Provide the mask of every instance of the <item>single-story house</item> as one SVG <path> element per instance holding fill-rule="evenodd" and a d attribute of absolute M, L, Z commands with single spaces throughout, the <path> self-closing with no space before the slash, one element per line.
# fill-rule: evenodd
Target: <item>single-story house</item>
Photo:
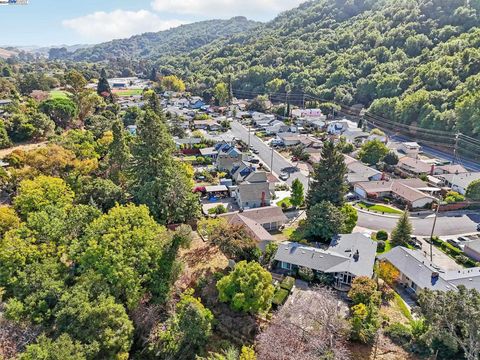
<path fill-rule="evenodd" d="M 321 109 L 316 108 L 318 109 L 293 109 L 291 112 L 291 116 L 295 118 L 313 118 L 326 120 L 326 116 L 322 113 Z"/>
<path fill-rule="evenodd" d="M 393 265 L 400 273 L 399 283 L 415 294 L 424 289 L 443 291 L 456 290 L 460 284 L 469 289 L 475 289 L 480 290 L 480 268 L 468 268 L 460 270 L 445 270 L 433 263 L 419 250 L 413 250 L 403 247 L 396 247 L 388 252 L 378 256 L 379 259 L 387 261 Z"/>
<path fill-rule="evenodd" d="M 358 128 L 358 124 L 354 122 L 346 119 L 342 119 L 344 120 L 333 121 L 328 124 L 327 128 L 327 132 L 332 135 L 340 135 L 344 133 L 347 129 L 354 129 Z"/>
<path fill-rule="evenodd" d="M 299 267 L 308 268 L 318 273 L 332 274 L 334 278 L 334 286 L 340 289 L 347 290 L 350 286 L 353 279 L 358 276 L 363 276 L 372 277 L 375 260 L 377 246 L 376 242 L 364 234 L 358 233 L 344 234 L 339 235 L 332 240 L 328 248 L 324 249 L 292 242 L 284 242 L 280 244 L 274 258 L 277 263 L 279 268 L 291 272 L 295 272 Z"/>
<path fill-rule="evenodd" d="M 194 145 L 200 144 L 202 141 L 202 139 L 200 138 L 174 138 L 175 144 L 177 148 L 184 147 L 191 147 Z"/>
<path fill-rule="evenodd" d="M 455 174 L 448 174 L 438 175 L 438 178 L 443 179 L 444 185 L 449 187 L 461 194 L 465 195 L 469 185 L 474 181 L 480 180 L 480 172 L 465 172 L 467 173 Z"/>
<path fill-rule="evenodd" d="M 287 132 L 290 130 L 290 126 L 286 125 L 284 122 L 277 120 L 275 120 L 267 127 L 265 129 L 266 134 L 271 135 Z"/>
<path fill-rule="evenodd" d="M 407 174 L 408 175 L 418 176 L 423 175 L 429 175 L 427 174 L 433 175 L 435 167 L 434 164 L 430 164 L 424 161 L 407 156 L 405 156 L 400 158 L 396 166 L 399 171 Z"/>
<path fill-rule="evenodd" d="M 378 181 L 382 179 L 383 173 L 373 168 L 368 166 L 357 160 L 347 155 L 344 155 L 345 161 L 348 171 L 347 175 L 347 179 L 348 183 L 352 185 L 358 182 L 374 181 Z"/>
<path fill-rule="evenodd" d="M 217 131 L 221 129 L 222 127 L 214 120 L 210 120 L 194 120 L 193 122 L 195 130 L 196 129 L 208 130 L 213 131 Z"/>
<path fill-rule="evenodd" d="M 218 151 L 213 147 L 210 147 L 206 148 L 200 149 L 200 153 L 203 157 L 208 158 L 215 160 L 216 159 L 218 155 Z"/>
<path fill-rule="evenodd" d="M 206 105 L 202 100 L 198 99 L 194 100 L 191 100 L 190 103 L 190 108 L 193 109 L 198 110 L 205 106 Z"/>
<path fill-rule="evenodd" d="M 426 207 L 433 203 L 435 198 L 430 195 L 440 191 L 440 189 L 432 187 L 428 184 L 419 179 L 401 179 L 403 180 L 381 181 L 377 181 L 359 182 L 354 184 L 354 192 L 361 197 L 367 199 L 395 198 L 406 204 L 411 209 L 418 209 Z"/>
<path fill-rule="evenodd" d="M 303 119 L 301 120 L 305 126 L 308 126 L 317 130 L 323 129 L 324 128 L 326 124 L 325 120 L 318 119 L 312 118 L 306 118 L 308 119 Z"/>
<path fill-rule="evenodd" d="M 353 143 L 351 144 L 360 143 L 366 140 L 369 136 L 369 134 L 363 131 L 359 128 L 348 128 L 340 135 L 345 138 L 348 143 Z"/>
<path fill-rule="evenodd" d="M 419 153 L 420 153 L 421 147 L 418 143 L 414 142 L 404 142 L 399 145 L 398 150 L 398 151 L 403 153 L 409 157 L 414 159 L 418 157 Z"/>
<path fill-rule="evenodd" d="M 240 215 L 256 222 L 263 226 L 265 230 L 274 231 L 279 229 L 288 222 L 288 218 L 285 215 L 280 207 L 276 206 L 270 206 L 258 208 L 245 210 L 239 213 L 236 212 L 219 215 L 219 217 L 224 217 L 229 219 L 235 215 Z"/>

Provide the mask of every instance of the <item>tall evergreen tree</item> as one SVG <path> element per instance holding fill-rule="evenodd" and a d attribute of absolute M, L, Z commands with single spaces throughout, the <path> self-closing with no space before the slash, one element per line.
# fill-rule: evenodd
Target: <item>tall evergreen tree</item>
<path fill-rule="evenodd" d="M 291 191 L 291 202 L 293 206 L 301 206 L 304 202 L 304 187 L 298 178 L 293 181 Z"/>
<path fill-rule="evenodd" d="M 337 206 L 339 206 L 343 204 L 347 188 L 345 181 L 345 176 L 347 172 L 347 168 L 342 154 L 335 146 L 332 142 L 325 142 L 323 148 L 320 162 L 314 166 L 314 172 L 310 188 L 307 199 L 307 204 L 309 208 L 323 201 L 328 201 Z"/>
<path fill-rule="evenodd" d="M 393 245 L 398 246 L 406 246 L 411 239 L 411 235 L 413 230 L 412 225 L 409 219 L 409 212 L 405 211 L 398 221 L 396 226 L 391 235 L 391 241 Z"/>
<path fill-rule="evenodd" d="M 132 192 L 137 203 L 146 204 L 157 221 L 164 224 L 171 223 L 186 222 L 198 215 L 199 211 L 199 204 L 197 196 L 192 192 L 193 186 L 193 172 L 183 164 L 176 161 L 172 155 L 175 149 L 174 143 L 162 118 L 150 109 L 147 109 L 144 116 L 137 123 L 137 134 L 136 141 L 132 149 L 133 156 L 129 172 L 131 178 Z"/>
<path fill-rule="evenodd" d="M 100 77 L 98 83 L 97 87 L 97 91 L 98 95 L 104 96 L 108 94 L 107 98 L 111 96 L 111 89 L 107 79 L 107 74 L 105 70 L 106 69 L 102 69 Z"/>
<path fill-rule="evenodd" d="M 130 151 L 126 141 L 125 136 L 124 130 L 121 122 L 118 120 L 113 123 L 112 127 L 113 139 L 109 149 L 109 176 L 111 180 L 118 184 L 122 183 L 123 176 L 122 176 L 127 164 L 130 157 Z"/>

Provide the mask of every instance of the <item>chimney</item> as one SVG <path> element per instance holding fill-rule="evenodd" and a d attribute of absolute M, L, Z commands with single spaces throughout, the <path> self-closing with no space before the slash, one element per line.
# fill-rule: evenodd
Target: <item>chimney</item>
<path fill-rule="evenodd" d="M 358 248 L 353 256 L 354 260 L 357 261 L 358 261 L 359 257 L 359 253 Z"/>

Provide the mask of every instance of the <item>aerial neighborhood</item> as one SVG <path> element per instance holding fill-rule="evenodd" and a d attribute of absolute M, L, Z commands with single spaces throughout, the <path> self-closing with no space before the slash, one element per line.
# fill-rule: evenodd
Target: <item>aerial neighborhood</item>
<path fill-rule="evenodd" d="M 84 360 L 109 359 L 214 360 L 364 360 L 480 360 L 480 6 L 478 1 L 313 0 L 294 6 L 275 0 L 237 4 L 221 1 L 200 4 L 153 1 L 149 5 L 89 4 L 73 2 L 61 6 L 72 18 L 57 23 L 56 8 L 46 15 L 37 3 L 4 1 L 0 27 L 12 28 L 13 43 L 0 47 L 0 360 Z M 73 39 L 63 46 L 30 46 L 29 40 L 43 35 L 52 43 L 62 43 L 65 28 Z M 12 19 L 25 8 L 28 34 Z M 35 18 L 37 14 L 48 16 L 52 30 Z M 99 11 L 78 17 L 90 5 Z M 192 21 L 210 14 L 218 20 Z"/>

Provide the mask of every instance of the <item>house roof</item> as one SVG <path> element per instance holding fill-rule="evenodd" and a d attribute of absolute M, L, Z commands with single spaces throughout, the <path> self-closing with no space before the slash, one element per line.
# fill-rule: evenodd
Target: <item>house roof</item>
<path fill-rule="evenodd" d="M 414 159 L 410 157 L 405 156 L 405 157 L 400 158 L 398 163 L 397 166 L 404 167 L 411 169 L 417 173 L 430 173 L 432 169 L 432 164 L 429 164 L 421 160 Z"/>
<path fill-rule="evenodd" d="M 214 155 L 218 154 L 218 151 L 213 147 L 210 147 L 206 148 L 200 149 L 200 152 L 202 156 Z"/>
<path fill-rule="evenodd" d="M 452 174 L 457 174 L 466 173 L 468 172 L 462 165 L 458 164 L 451 164 L 449 165 L 436 166 L 440 169 L 445 173 Z"/>
<path fill-rule="evenodd" d="M 447 291 L 449 290 L 456 289 L 454 285 L 450 283 L 440 276 L 435 276 L 439 273 L 439 269 L 432 263 L 418 250 L 411 250 L 404 247 L 395 247 L 394 249 L 384 254 L 379 255 L 378 258 L 382 260 L 386 260 L 398 269 L 402 273 L 414 282 L 419 288 L 424 289 Z"/>
<path fill-rule="evenodd" d="M 372 276 L 376 250 L 376 243 L 362 234 L 357 233 L 353 234 L 338 235 L 332 242 L 327 250 L 292 242 L 285 242 L 279 245 L 278 249 L 275 256 L 275 260 L 313 269 L 318 271 L 330 273 L 341 272 L 348 272 L 356 276 Z"/>
<path fill-rule="evenodd" d="M 473 241 L 468 242 L 465 244 L 465 248 L 468 248 L 480 254 L 480 240 L 475 240 Z"/>
<path fill-rule="evenodd" d="M 207 193 L 214 192 L 223 192 L 228 191 L 228 188 L 224 185 L 214 185 L 212 186 L 206 186 L 205 189 Z"/>
<path fill-rule="evenodd" d="M 267 182 L 267 173 L 264 171 L 253 171 L 255 172 L 251 172 L 245 179 L 246 182 L 252 183 L 256 183 Z"/>
<path fill-rule="evenodd" d="M 265 197 L 265 201 L 269 202 L 271 200 L 271 196 L 269 188 L 269 183 L 267 182 L 253 183 L 245 182 L 238 185 L 238 189 L 241 199 L 243 203 L 248 202 L 262 200 L 262 195 Z"/>
<path fill-rule="evenodd" d="M 410 202 L 414 202 L 415 201 L 426 198 L 433 199 L 433 197 L 424 193 L 421 191 L 416 189 L 416 188 L 406 185 L 401 182 L 395 180 L 392 184 L 391 191 L 397 195 Z M 428 186 L 424 187 L 428 189 Z"/>
<path fill-rule="evenodd" d="M 423 255 L 421 251 L 408 249 L 404 247 L 396 247 L 388 252 L 378 256 L 379 259 L 388 261 L 398 269 L 402 273 L 414 282 L 420 288 L 425 289 L 445 291 L 457 289 L 457 286 L 462 285 L 469 289 L 475 289 L 480 290 L 480 267 L 457 270 L 451 270 L 445 271 L 429 261 L 429 259 Z"/>
<path fill-rule="evenodd" d="M 274 206 L 265 207 L 245 210 L 240 214 L 245 217 L 255 221 L 263 225 L 270 223 L 277 222 L 284 224 L 288 221 L 288 219 L 283 212 L 280 207 Z M 219 217 L 224 217 L 228 218 L 232 217 L 238 213 L 228 213 L 226 214 L 219 215 Z"/>
<path fill-rule="evenodd" d="M 476 180 L 480 180 L 480 172 L 467 172 L 469 173 L 457 174 L 448 174 L 438 176 L 440 177 L 455 185 L 464 189 L 467 189 L 470 183 Z"/>
<path fill-rule="evenodd" d="M 355 186 L 364 190 L 368 194 L 377 193 L 392 192 L 397 195 L 410 202 L 425 198 L 434 199 L 429 195 L 425 194 L 420 190 L 429 191 L 435 191 L 440 189 L 429 187 L 428 184 L 419 179 L 400 179 L 402 180 L 384 181 L 377 181 L 359 182 L 355 184 Z"/>

